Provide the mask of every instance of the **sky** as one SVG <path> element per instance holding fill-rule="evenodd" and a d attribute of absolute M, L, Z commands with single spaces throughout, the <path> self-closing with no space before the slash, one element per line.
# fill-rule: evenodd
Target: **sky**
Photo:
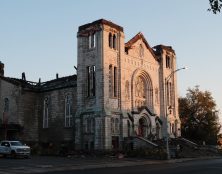
<path fill-rule="evenodd" d="M 126 42 L 139 32 L 142 32 L 151 47 L 160 44 L 168 45 L 172 46 L 176 53 L 177 57 L 177 68 L 186 66 L 190 69 L 177 72 L 178 82 L 178 95 L 184 98 L 188 88 L 194 88 L 197 84 L 202 91 L 209 90 L 215 100 L 221 115 L 222 109 L 222 80 L 220 79 L 222 60 L 222 19 L 222 13 L 216 15 L 206 10 L 209 8 L 209 0 L 114 0 L 12 0 L 0 0 L 0 59 L 5 65 L 5 76 L 19 78 L 21 78 L 22 72 L 26 72 L 26 80 L 38 82 L 39 77 L 43 81 L 54 79 L 57 72 L 60 77 L 70 75 L 76 73 L 74 68 L 77 64 L 77 31 L 79 26 L 103 18 L 124 27 L 125 41 Z"/>

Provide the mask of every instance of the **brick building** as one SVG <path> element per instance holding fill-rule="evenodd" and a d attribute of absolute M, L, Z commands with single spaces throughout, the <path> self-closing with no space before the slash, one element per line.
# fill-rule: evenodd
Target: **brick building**
<path fill-rule="evenodd" d="M 125 43 L 124 28 L 104 19 L 100 19 L 91 23 L 80 26 L 77 35 L 78 48 L 77 67 L 77 75 L 59 78 L 43 83 L 39 81 L 36 83 L 27 81 L 24 73 L 21 80 L 4 76 L 4 64 L 0 62 L 0 114 L 2 112 L 0 128 L 0 140 L 7 134 L 7 138 L 21 139 L 28 142 L 48 143 L 52 142 L 57 143 L 71 143 L 77 149 L 94 149 L 98 150 L 115 149 L 121 149 L 123 144 L 130 137 L 140 137 L 140 140 L 149 141 L 163 138 L 166 134 L 166 129 L 171 137 L 175 137 L 180 136 L 180 121 L 178 113 L 177 84 L 175 71 L 176 69 L 176 57 L 175 52 L 170 46 L 158 45 L 151 48 L 141 32 Z"/>

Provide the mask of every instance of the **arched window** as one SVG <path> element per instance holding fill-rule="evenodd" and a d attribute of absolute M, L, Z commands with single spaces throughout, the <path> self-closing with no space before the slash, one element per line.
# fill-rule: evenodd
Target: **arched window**
<path fill-rule="evenodd" d="M 109 33 L 109 46 L 111 49 L 113 45 L 112 44 L 113 40 L 112 39 L 112 35 L 113 34 Z"/>
<path fill-rule="evenodd" d="M 156 138 L 159 139 L 160 139 L 160 126 L 157 122 L 156 124 Z"/>
<path fill-rule="evenodd" d="M 71 107 L 71 97 L 67 95 L 65 98 L 65 127 L 71 127 L 72 126 L 72 122 Z"/>
<path fill-rule="evenodd" d="M 86 69 L 86 83 L 87 87 L 86 90 L 87 88 L 86 94 L 87 92 L 87 97 L 95 96 L 96 92 L 96 69 L 95 65 L 91 65 L 93 66 L 87 66 Z"/>
<path fill-rule="evenodd" d="M 116 41 L 116 35 L 114 33 L 113 38 L 113 48 L 116 49 L 117 48 Z"/>
<path fill-rule="evenodd" d="M 6 98 L 4 100 L 4 112 L 8 112 L 9 110 L 9 100 L 10 99 Z"/>
<path fill-rule="evenodd" d="M 43 128 L 48 128 L 48 111 L 49 103 L 48 98 L 47 96 L 44 100 L 43 116 Z"/>

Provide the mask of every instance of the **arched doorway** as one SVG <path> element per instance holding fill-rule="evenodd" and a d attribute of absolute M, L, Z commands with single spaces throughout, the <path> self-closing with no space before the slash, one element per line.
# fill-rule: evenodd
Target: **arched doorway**
<path fill-rule="evenodd" d="M 150 129 L 151 129 L 150 125 L 150 121 L 149 123 L 145 117 L 141 117 L 139 120 L 138 131 L 138 135 L 144 138 L 148 137 L 148 136 L 150 133 Z"/>

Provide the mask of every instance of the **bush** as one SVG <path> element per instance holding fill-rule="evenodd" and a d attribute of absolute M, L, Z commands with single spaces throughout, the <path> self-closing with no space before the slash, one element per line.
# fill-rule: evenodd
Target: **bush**
<path fill-rule="evenodd" d="M 126 152 L 124 153 L 126 153 L 128 157 L 138 157 L 143 158 L 156 159 L 160 159 L 162 160 L 167 159 L 167 154 L 164 149 L 159 148 L 153 149 L 144 148 L 140 148 L 140 149 L 133 150 L 129 150 Z"/>

